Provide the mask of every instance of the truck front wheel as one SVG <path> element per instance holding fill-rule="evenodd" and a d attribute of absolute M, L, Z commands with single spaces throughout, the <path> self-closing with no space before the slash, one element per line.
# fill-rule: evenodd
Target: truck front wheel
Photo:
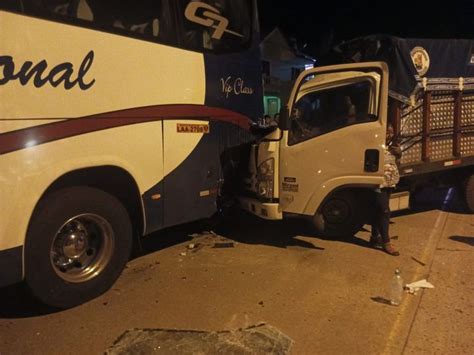
<path fill-rule="evenodd" d="M 326 200 L 320 208 L 312 218 L 313 225 L 318 233 L 331 237 L 349 237 L 355 235 L 362 227 L 367 219 L 365 218 L 367 209 L 365 200 L 363 194 L 357 194 L 352 191 L 341 191 L 336 193 Z"/>
<path fill-rule="evenodd" d="M 39 204 L 30 223 L 25 248 L 25 281 L 35 297 L 45 304 L 58 308 L 68 308 L 78 305 L 98 296 L 108 290 L 119 276 L 129 258 L 132 242 L 132 229 L 129 216 L 123 205 L 113 196 L 103 191 L 87 187 L 74 187 L 60 190 L 45 197 Z"/>

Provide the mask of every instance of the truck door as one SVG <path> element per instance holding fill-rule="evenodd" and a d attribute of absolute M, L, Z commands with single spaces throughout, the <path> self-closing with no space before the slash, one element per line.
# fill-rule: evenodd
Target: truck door
<path fill-rule="evenodd" d="M 289 130 L 284 132 L 280 152 L 280 201 L 283 212 L 311 215 L 315 214 L 319 207 L 331 193 L 345 187 L 374 187 L 380 184 L 383 178 L 382 166 L 386 124 L 388 92 L 388 67 L 383 63 L 360 63 L 317 68 L 302 73 L 295 84 L 289 103 L 290 115 Z M 344 206 L 340 206 L 336 213 L 347 213 Z"/>

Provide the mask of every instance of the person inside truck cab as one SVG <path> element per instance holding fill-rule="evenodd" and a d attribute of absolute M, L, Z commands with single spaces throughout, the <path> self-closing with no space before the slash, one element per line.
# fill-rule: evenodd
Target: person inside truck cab
<path fill-rule="evenodd" d="M 330 131 L 355 123 L 356 119 L 356 108 L 352 101 L 351 97 L 347 95 L 336 95 L 332 97 L 330 104 L 332 108 L 328 117 L 325 127 L 322 128 L 325 130 Z"/>
<path fill-rule="evenodd" d="M 314 122 L 314 109 L 315 103 L 308 100 L 308 95 L 299 100 L 295 105 L 292 112 L 291 119 L 291 126 L 289 138 L 289 143 L 294 144 L 308 139 L 316 135 L 314 131 L 315 127 Z"/>
<path fill-rule="evenodd" d="M 345 116 L 347 120 L 347 123 L 354 123 L 356 119 L 356 106 L 354 105 L 350 96 L 344 96 L 343 101 L 343 105 L 345 112 Z"/>
<path fill-rule="evenodd" d="M 292 113 L 292 122 L 289 134 L 289 144 L 295 144 L 323 134 L 328 133 L 353 124 L 357 122 L 358 110 L 356 96 L 349 90 L 345 87 L 320 91 L 311 92 L 300 98 L 296 103 Z"/>

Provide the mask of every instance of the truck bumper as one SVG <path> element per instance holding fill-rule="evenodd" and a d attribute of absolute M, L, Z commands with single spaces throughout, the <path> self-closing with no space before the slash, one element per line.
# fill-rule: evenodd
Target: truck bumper
<path fill-rule="evenodd" d="M 22 272 L 22 263 L 23 247 L 17 247 L 15 248 L 0 251 L 0 287 L 7 286 L 21 281 L 23 277 Z"/>
<path fill-rule="evenodd" d="M 283 218 L 283 215 L 281 211 L 278 203 L 263 203 L 255 199 L 247 198 L 242 196 L 239 200 L 242 208 L 247 211 L 261 218 L 269 220 L 279 220 Z"/>

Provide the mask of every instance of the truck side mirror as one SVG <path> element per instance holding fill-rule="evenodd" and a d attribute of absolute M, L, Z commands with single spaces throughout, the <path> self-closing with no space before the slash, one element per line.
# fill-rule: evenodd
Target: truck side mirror
<path fill-rule="evenodd" d="M 280 130 L 284 131 L 288 130 L 290 125 L 289 122 L 289 111 L 288 106 L 283 106 L 280 111 L 278 126 L 280 129 Z"/>

